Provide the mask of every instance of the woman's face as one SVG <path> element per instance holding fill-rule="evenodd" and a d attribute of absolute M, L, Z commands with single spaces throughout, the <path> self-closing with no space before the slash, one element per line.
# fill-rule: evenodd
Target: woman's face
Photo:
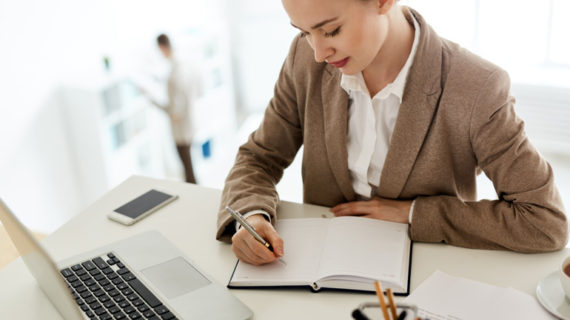
<path fill-rule="evenodd" d="M 378 55 L 386 38 L 388 30 L 388 19 L 386 13 L 387 7 L 391 1 L 371 0 L 367 1 L 357 0 L 282 0 L 283 5 L 290 18 L 292 25 L 301 31 L 313 49 L 315 60 L 319 62 L 326 62 L 338 68 L 345 74 L 355 74 L 362 71 L 371 64 Z"/>

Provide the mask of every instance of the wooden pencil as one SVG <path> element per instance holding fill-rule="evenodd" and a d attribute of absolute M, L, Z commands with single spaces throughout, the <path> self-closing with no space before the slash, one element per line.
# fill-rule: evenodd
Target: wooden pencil
<path fill-rule="evenodd" d="M 383 293 L 381 285 L 379 281 L 375 281 L 375 284 L 374 282 L 376 292 L 383 315 L 385 320 L 390 320 L 390 316 L 388 312 L 387 307 L 385 302 Z"/>
<path fill-rule="evenodd" d="M 387 296 L 392 317 L 392 319 L 397 319 L 398 317 L 398 316 L 394 300 L 394 297 L 391 289 L 389 287 L 386 291 Z"/>

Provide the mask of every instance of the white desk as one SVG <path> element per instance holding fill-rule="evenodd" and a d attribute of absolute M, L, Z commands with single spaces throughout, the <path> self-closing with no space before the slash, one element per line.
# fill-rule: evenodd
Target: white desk
<path fill-rule="evenodd" d="M 216 218 L 221 191 L 178 182 L 140 177 L 132 177 L 108 193 L 47 238 L 42 243 L 57 261 L 135 234 L 145 230 L 157 229 L 175 244 L 202 269 L 223 285 L 227 284 L 236 261 L 229 245 L 215 240 Z M 570 249 L 544 254 L 521 254 L 510 252 L 465 249 L 439 244 L 415 243 L 413 249 L 411 284 L 412 291 L 437 269 L 450 274 L 505 287 L 513 287 L 534 296 L 537 283 L 550 272 L 554 271 L 565 256 L 570 255 Z M 356 293 L 323 291 L 318 293 L 300 289 L 267 290 L 235 289 L 230 291 L 252 309 L 256 319 L 304 319 L 309 318 L 332 319 L 349 319 L 352 311 L 360 302 L 377 300 L 374 295 Z M 44 295 L 20 258 L 0 271 L 0 319 L 62 319 Z M 106 213 L 152 187 L 161 187 L 177 193 L 181 198 L 131 227 L 122 226 L 107 219 Z M 327 208 L 315 206 L 283 202 L 278 210 L 281 217 L 319 216 L 329 214 Z"/>

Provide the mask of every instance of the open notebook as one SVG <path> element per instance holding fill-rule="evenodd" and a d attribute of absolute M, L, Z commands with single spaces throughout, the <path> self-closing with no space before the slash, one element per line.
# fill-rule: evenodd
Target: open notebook
<path fill-rule="evenodd" d="M 409 277 L 411 262 L 412 243 L 408 235 L 408 225 L 360 217 L 339 217 L 330 219 L 320 218 L 286 219 L 276 221 L 276 229 L 284 240 L 285 250 L 283 260 L 260 266 L 256 266 L 238 261 L 228 284 L 228 288 L 302 286 L 309 286 L 315 291 L 325 288 L 367 291 L 375 292 L 374 282 L 379 279 L 384 289 L 391 288 L 395 294 L 409 295 Z"/>

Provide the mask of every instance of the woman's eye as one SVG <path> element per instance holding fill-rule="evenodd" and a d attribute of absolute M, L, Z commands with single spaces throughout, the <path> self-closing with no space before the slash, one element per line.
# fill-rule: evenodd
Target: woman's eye
<path fill-rule="evenodd" d="M 301 32 L 301 37 L 303 38 L 309 35 L 309 33 L 307 32 Z"/>
<path fill-rule="evenodd" d="M 333 37 L 339 33 L 340 31 L 340 27 L 337 28 L 331 32 L 323 34 L 326 36 L 324 37 Z"/>

